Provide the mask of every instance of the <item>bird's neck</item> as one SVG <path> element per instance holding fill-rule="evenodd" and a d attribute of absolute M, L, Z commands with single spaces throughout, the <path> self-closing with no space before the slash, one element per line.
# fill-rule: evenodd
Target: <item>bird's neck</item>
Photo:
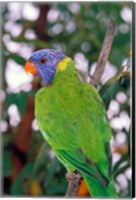
<path fill-rule="evenodd" d="M 74 62 L 71 58 L 67 57 L 64 58 L 64 59 L 59 62 L 56 68 L 56 71 L 55 76 L 53 80 L 53 84 L 59 84 L 60 82 L 63 83 L 67 83 L 65 82 L 70 83 L 72 81 L 77 79 L 79 82 L 78 76 L 77 78 L 77 73 Z"/>
<path fill-rule="evenodd" d="M 72 62 L 72 59 L 68 57 L 65 57 L 65 58 L 61 60 L 58 64 L 56 68 L 56 72 L 61 72 L 67 69 L 68 65 Z"/>

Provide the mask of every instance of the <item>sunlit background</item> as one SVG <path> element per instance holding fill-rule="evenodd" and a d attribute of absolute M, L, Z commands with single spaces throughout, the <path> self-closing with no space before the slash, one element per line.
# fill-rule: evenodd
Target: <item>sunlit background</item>
<path fill-rule="evenodd" d="M 22 195 L 33 196 L 37 195 L 42 196 L 50 196 L 65 195 L 67 184 L 65 177 L 66 172 L 62 165 L 58 162 L 50 148 L 42 138 L 34 117 L 34 94 L 41 86 L 39 78 L 25 74 L 23 66 L 33 51 L 44 48 L 52 48 L 61 50 L 67 55 L 73 58 L 77 64 L 75 65 L 86 74 L 88 73 L 92 74 L 95 69 L 106 31 L 108 25 L 110 20 L 114 19 L 116 23 L 116 32 L 109 58 L 99 85 L 99 91 L 104 101 L 113 135 L 111 142 L 111 146 L 113 157 L 113 176 L 115 180 L 117 190 L 121 197 L 131 197 L 131 191 L 130 142 L 130 123 L 131 125 L 130 114 L 131 99 L 130 90 L 130 74 L 123 76 L 119 79 L 117 76 L 123 72 L 131 70 L 131 30 L 132 16 L 131 3 L 80 3 L 76 2 L 62 3 L 26 3 L 21 2 L 19 3 L 1 3 L 2 17 L 2 47 L 1 49 L 3 57 L 2 64 L 2 88 L 0 91 L 0 99 L 2 107 L 2 118 L 0 124 L 2 136 L 3 156 L 3 195 Z M 109 83 L 105 84 L 111 77 L 115 77 Z M 88 81 L 88 76 L 85 80 Z"/>

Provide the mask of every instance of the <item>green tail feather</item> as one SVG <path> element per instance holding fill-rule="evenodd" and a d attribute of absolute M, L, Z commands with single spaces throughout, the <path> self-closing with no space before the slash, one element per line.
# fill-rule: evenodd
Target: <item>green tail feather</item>
<path fill-rule="evenodd" d="M 82 175 L 88 187 L 91 197 L 106 197 L 113 198 L 118 197 L 118 196 L 114 188 L 114 182 L 112 181 L 107 180 L 107 184 L 104 180 L 100 175 L 95 167 L 87 164 L 88 163 L 81 162 L 74 157 L 70 156 L 74 154 L 72 154 L 63 150 L 58 150 L 57 153 L 57 155 L 61 156 L 61 160 L 63 156 L 64 161 L 68 162 L 76 168 Z M 106 187 L 105 185 L 106 183 Z"/>
<path fill-rule="evenodd" d="M 118 196 L 114 188 L 114 184 L 112 180 L 106 187 L 105 185 L 105 187 L 100 184 L 99 184 L 90 178 L 88 175 L 84 174 L 83 173 L 83 177 L 88 187 L 88 189 L 90 193 L 91 197 L 101 197 L 99 198 L 106 197 L 113 198 L 117 198 Z"/>

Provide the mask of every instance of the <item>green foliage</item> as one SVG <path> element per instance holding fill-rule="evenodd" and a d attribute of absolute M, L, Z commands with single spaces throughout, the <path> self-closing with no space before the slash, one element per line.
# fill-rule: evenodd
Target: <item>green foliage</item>
<path fill-rule="evenodd" d="M 10 57 L 12 59 L 20 65 L 22 65 L 23 66 L 25 62 L 25 59 L 20 56 L 17 54 L 11 54 Z"/>
<path fill-rule="evenodd" d="M 4 157 L 3 166 L 2 168 L 4 177 L 7 177 L 11 175 L 12 171 L 12 161 L 10 152 L 7 150 L 5 150 L 3 156 Z"/>
<path fill-rule="evenodd" d="M 15 104 L 18 108 L 20 115 L 23 115 L 25 111 L 26 107 L 26 102 L 28 97 L 28 93 L 22 91 L 17 94 L 13 93 L 8 94 L 7 97 L 6 106 L 8 110 L 9 106 Z"/>
<path fill-rule="evenodd" d="M 14 195 L 21 195 L 28 186 L 25 185 L 27 184 L 24 184 L 27 180 L 29 177 L 31 173 L 31 171 L 33 167 L 33 163 L 28 163 L 21 171 L 19 175 L 14 182 L 11 189 L 11 194 Z"/>
<path fill-rule="evenodd" d="M 129 157 L 128 153 L 125 153 L 116 163 L 114 166 L 113 171 L 113 176 L 116 178 L 118 174 L 123 173 L 123 170 L 126 170 L 130 164 L 129 161 Z M 124 163 L 126 164 L 122 167 L 120 167 L 122 163 L 124 164 Z"/>
<path fill-rule="evenodd" d="M 40 132 L 30 123 L 26 131 L 26 124 L 22 124 L 25 117 L 30 117 L 25 115 L 26 111 L 32 112 L 32 108 L 27 104 L 29 99 L 33 99 L 36 91 L 39 87 L 39 82 L 35 78 L 29 91 L 18 87 L 17 90 L 11 89 L 7 79 L 8 68 L 10 59 L 18 65 L 24 66 L 25 61 L 34 50 L 45 48 L 54 48 L 61 49 L 67 56 L 74 58 L 79 51 L 87 60 L 89 71 L 92 67 L 93 63 L 97 62 L 107 27 L 110 20 L 113 19 L 116 23 L 116 33 L 108 60 L 115 68 L 117 72 L 115 77 L 113 77 L 104 84 L 100 84 L 99 91 L 108 111 L 111 101 L 116 100 L 119 104 L 119 112 L 114 115 L 111 120 L 115 117 L 119 117 L 121 112 L 126 112 L 130 117 L 130 103 L 129 99 L 130 95 L 130 84 L 131 74 L 123 75 L 122 66 L 123 61 L 127 58 L 127 71 L 131 70 L 131 64 L 130 35 L 131 23 L 124 20 L 121 16 L 121 11 L 125 8 L 132 8 L 131 2 L 112 2 L 108 3 L 84 2 L 54 2 L 41 4 L 35 3 L 29 3 L 44 17 L 30 20 L 30 16 L 25 16 L 24 12 L 26 3 L 10 3 L 1 3 L 2 11 L 1 15 L 2 19 L 2 42 L 1 55 L 4 55 L 1 65 L 1 77 L 4 93 L 6 97 L 5 101 L 2 105 L 2 117 L 8 128 L 3 129 L 2 138 L 3 153 L 2 164 L 4 184 L 3 193 L 16 196 L 30 195 L 33 196 L 37 195 L 44 196 L 64 196 L 66 191 L 67 185 L 65 178 L 66 169 L 57 161 L 55 157 L 50 156 L 50 147 L 44 142 Z M 129 150 L 124 153 L 118 152 L 120 159 L 113 165 L 113 173 L 115 181 L 121 188 L 119 192 L 121 197 L 131 197 L 131 180 L 125 174 L 126 170 L 130 167 L 130 154 Z M 18 138 L 21 138 L 23 146 L 26 142 L 22 138 L 28 134 L 31 141 L 23 153 L 21 147 L 19 150 L 25 161 L 20 156 L 21 169 L 17 168 L 17 164 L 13 157 L 19 152 L 14 148 L 18 142 Z M 14 124 L 8 112 L 8 108 L 13 104 L 17 106 L 21 121 Z M 112 129 L 114 140 L 120 131 L 121 131 L 126 138 L 124 143 L 130 149 L 130 134 L 128 129 L 123 128 L 119 130 Z M 124 189 L 117 179 L 121 173 L 126 177 L 127 185 Z M 121 104 L 117 99 L 117 94 L 122 91 L 126 95 L 127 100 Z M 13 181 L 11 177 L 16 170 L 20 170 Z M 19 8 L 13 7 L 18 5 L 22 6 Z M 15 81 L 11 73 L 12 82 Z M 32 184 L 35 179 L 37 184 Z M 18 74 L 18 81 L 20 78 L 20 74 Z M 32 33 L 31 38 L 28 32 Z M 24 136 L 21 135 L 22 129 Z M 50 13 L 52 11 L 57 13 Z"/>
<path fill-rule="evenodd" d="M 118 92 L 121 91 L 125 92 L 125 91 L 129 89 L 130 83 L 130 75 L 128 71 L 128 74 L 124 73 L 122 72 L 124 71 L 121 72 L 107 81 L 102 87 L 99 92 L 100 92 L 100 94 L 105 104 L 107 110 L 112 99 L 115 99 Z"/>

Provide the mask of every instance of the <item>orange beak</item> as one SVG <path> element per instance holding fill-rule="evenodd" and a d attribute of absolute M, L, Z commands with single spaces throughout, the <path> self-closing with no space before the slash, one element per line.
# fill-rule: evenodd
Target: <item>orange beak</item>
<path fill-rule="evenodd" d="M 24 67 L 25 67 L 25 71 L 28 75 L 28 73 L 37 74 L 37 71 L 35 66 L 31 61 L 27 61 Z"/>

